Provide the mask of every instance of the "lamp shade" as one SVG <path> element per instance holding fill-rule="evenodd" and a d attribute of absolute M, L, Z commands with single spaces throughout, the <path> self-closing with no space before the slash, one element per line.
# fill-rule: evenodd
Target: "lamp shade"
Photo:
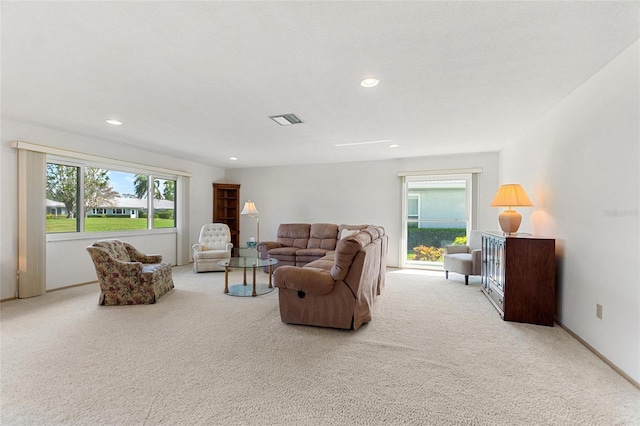
<path fill-rule="evenodd" d="M 249 200 L 249 201 L 245 202 L 244 206 L 240 214 L 243 215 L 257 216 L 259 213 L 255 205 L 255 203 Z"/>
<path fill-rule="evenodd" d="M 515 234 L 519 228 L 522 220 L 521 214 L 511 208 L 514 207 L 531 207 L 533 204 L 520 184 L 506 184 L 500 186 L 491 204 L 491 207 L 507 207 L 507 209 L 500 213 L 498 219 L 501 228 L 505 234 Z"/>
<path fill-rule="evenodd" d="M 491 204 L 491 207 L 531 207 L 533 204 L 520 184 L 506 184 L 500 186 Z"/>

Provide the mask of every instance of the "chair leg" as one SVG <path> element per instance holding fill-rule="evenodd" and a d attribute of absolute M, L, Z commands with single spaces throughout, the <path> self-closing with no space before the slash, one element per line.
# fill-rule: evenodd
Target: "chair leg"
<path fill-rule="evenodd" d="M 467 275 L 465 275 L 465 285 L 468 285 L 469 280 L 469 276 Z"/>
<path fill-rule="evenodd" d="M 449 271 L 445 270 L 445 279 L 448 279 Z"/>

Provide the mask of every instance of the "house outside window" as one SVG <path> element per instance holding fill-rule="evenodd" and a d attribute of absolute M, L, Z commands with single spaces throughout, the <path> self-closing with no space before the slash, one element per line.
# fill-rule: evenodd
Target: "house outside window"
<path fill-rule="evenodd" d="M 408 211 L 407 218 L 410 220 L 418 220 L 420 217 L 420 194 L 416 193 L 409 193 L 407 201 L 407 213 Z"/>
<path fill-rule="evenodd" d="M 401 259 L 401 264 L 405 267 L 441 268 L 442 264 L 445 246 L 465 242 L 470 219 L 471 177 L 466 175 L 451 175 L 449 176 L 413 176 L 405 178 L 405 209 L 406 215 L 403 220 L 405 232 L 403 238 L 406 243 L 406 254 Z"/>
<path fill-rule="evenodd" d="M 89 233 L 128 230 L 146 230 L 158 228 L 176 228 L 175 214 L 176 178 L 155 177 L 145 173 L 126 172 L 85 164 L 65 164 L 65 159 L 56 159 L 47 163 L 47 210 L 46 233 L 82 232 Z M 153 210 L 150 218 L 149 209 Z"/>

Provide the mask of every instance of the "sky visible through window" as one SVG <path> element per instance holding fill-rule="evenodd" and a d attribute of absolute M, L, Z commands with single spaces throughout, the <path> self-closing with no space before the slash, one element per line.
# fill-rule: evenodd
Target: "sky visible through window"
<path fill-rule="evenodd" d="M 108 171 L 109 182 L 115 191 L 119 193 L 121 196 L 125 194 L 135 194 L 134 184 L 135 174 L 115 171 Z"/>

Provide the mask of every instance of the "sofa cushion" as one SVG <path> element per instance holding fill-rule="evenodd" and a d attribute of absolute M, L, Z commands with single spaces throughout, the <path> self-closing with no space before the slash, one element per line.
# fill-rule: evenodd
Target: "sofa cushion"
<path fill-rule="evenodd" d="M 314 257 L 314 260 L 321 257 L 325 256 L 330 250 L 319 248 L 309 248 L 305 249 L 298 249 L 295 253 L 297 257 Z"/>
<path fill-rule="evenodd" d="M 378 239 L 380 235 L 376 227 L 368 227 L 361 232 L 365 232 L 371 234 L 372 240 Z"/>
<path fill-rule="evenodd" d="M 366 224 L 360 225 L 356 225 L 340 224 L 338 228 L 339 235 L 341 234 L 343 230 L 360 230 L 365 229 L 370 225 L 364 225 Z"/>
<path fill-rule="evenodd" d="M 142 266 L 142 274 L 152 274 L 162 269 L 171 269 L 170 265 L 166 264 L 147 264 Z"/>
<path fill-rule="evenodd" d="M 317 248 L 319 249 L 299 249 L 296 253 L 295 259 L 296 261 L 296 266 L 303 266 L 311 262 L 321 258 L 329 251 L 327 250 Z"/>
<path fill-rule="evenodd" d="M 460 274 L 465 275 L 474 275 L 472 259 L 472 253 L 456 253 L 454 254 L 449 254 L 444 257 L 443 268 L 447 271 L 453 271 Z"/>
<path fill-rule="evenodd" d="M 310 237 L 308 243 L 307 248 L 311 249 L 315 248 L 319 248 L 327 250 L 334 250 L 336 246 L 338 235 L 338 226 L 334 224 L 318 223 L 320 224 L 312 224 L 310 228 Z"/>
<path fill-rule="evenodd" d="M 360 231 L 358 230 L 342 229 L 342 230 L 339 236 L 340 238 L 338 239 L 343 239 Z"/>
<path fill-rule="evenodd" d="M 331 276 L 336 280 L 344 280 L 348 272 L 354 257 L 358 252 L 360 250 L 372 241 L 371 234 L 364 232 L 360 232 L 339 241 L 334 256 L 334 264 L 331 269 Z"/>
<path fill-rule="evenodd" d="M 293 256 L 295 257 L 297 251 L 301 250 L 301 249 L 294 247 L 286 246 L 288 247 L 282 247 L 274 248 L 268 251 L 269 255 L 271 256 L 276 255 L 289 256 Z"/>
<path fill-rule="evenodd" d="M 221 260 L 229 258 L 229 252 L 226 250 L 207 250 L 205 251 L 199 251 L 194 254 L 194 259 L 200 260 L 211 259 L 216 259 Z"/>
<path fill-rule="evenodd" d="M 300 249 L 293 247 L 278 247 L 268 251 L 268 255 L 270 258 L 274 258 L 279 261 L 278 265 L 283 264 L 290 264 L 295 265 L 296 259 L 296 251 Z"/>
<path fill-rule="evenodd" d="M 278 229 L 277 234 L 277 242 L 284 246 L 300 248 L 307 248 L 310 232 L 311 224 L 281 224 Z"/>

